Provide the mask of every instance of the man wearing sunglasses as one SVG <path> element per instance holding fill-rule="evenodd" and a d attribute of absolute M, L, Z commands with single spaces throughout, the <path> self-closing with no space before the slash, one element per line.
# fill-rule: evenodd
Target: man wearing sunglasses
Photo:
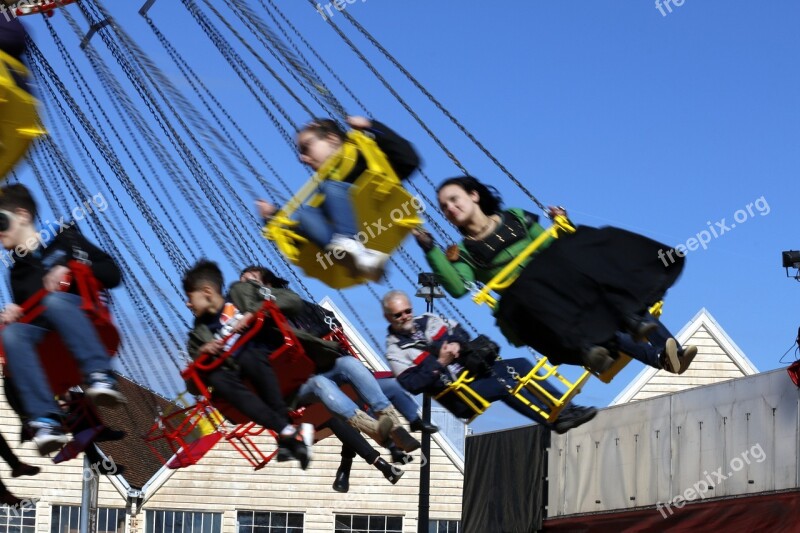
<path fill-rule="evenodd" d="M 394 289 L 385 295 L 382 302 L 384 314 L 389 323 L 386 356 L 393 372 L 402 386 L 413 394 L 426 393 L 435 395 L 444 390 L 449 382 L 453 381 L 466 369 L 459 363 L 460 348 L 470 342 L 470 335 L 456 322 L 428 312 L 415 317 L 408 294 Z M 523 376 L 533 368 L 532 363 L 524 358 L 513 358 L 495 362 L 490 375 L 476 378 L 471 384 L 471 388 L 490 402 L 501 401 L 530 420 L 543 424 L 560 434 L 591 420 L 596 414 L 596 408 L 570 405 L 564 409 L 556 422 L 549 424 L 529 407 L 509 393 L 506 384 L 513 386 L 515 382 L 508 368 Z M 469 418 L 475 413 L 455 395 L 449 394 L 438 400 L 441 405 L 460 418 Z M 544 381 L 542 385 L 557 397 L 562 394 Z M 528 400 L 542 406 L 538 399 L 524 391 Z"/>

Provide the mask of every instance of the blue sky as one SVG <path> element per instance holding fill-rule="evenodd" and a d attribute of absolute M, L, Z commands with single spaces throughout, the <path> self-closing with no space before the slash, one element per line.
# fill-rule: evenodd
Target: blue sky
<path fill-rule="evenodd" d="M 676 246 L 711 228 L 731 228 L 689 254 L 684 274 L 668 295 L 664 322 L 676 333 L 704 306 L 761 371 L 777 368 L 796 335 L 798 283 L 786 278 L 780 264 L 780 251 L 800 248 L 797 176 L 800 165 L 800 105 L 798 4 L 789 0 L 708 2 L 689 0 L 664 17 L 651 2 L 527 2 L 511 0 L 498 4 L 470 2 L 384 2 L 364 0 L 346 8 L 544 203 L 565 205 L 577 224 L 621 226 Z M 300 186 L 307 176 L 258 106 L 178 2 L 157 2 L 149 13 L 158 27 L 174 44 L 245 131 L 255 138 L 278 172 L 293 186 Z M 424 132 L 305 2 L 279 3 L 280 7 L 375 115 L 414 141 L 425 161 L 425 170 L 434 183 L 459 172 Z M 537 210 L 508 179 L 407 82 L 358 37 L 352 38 L 473 174 L 498 186 L 508 205 Z M 190 90 L 137 14 L 137 4 L 112 7 L 118 22 L 182 90 Z M 609 386 L 593 381 L 579 397 L 581 404 L 606 405 L 642 368 L 634 363 Z M 375 297 L 363 288 L 344 291 L 348 299 L 362 312 L 365 328 L 381 341 L 384 326 Z M 455 304 L 481 331 L 500 337 L 488 312 L 465 299 Z M 479 432 L 523 423 L 521 418 L 495 407 L 473 425 Z M 36 40 L 59 68 L 58 54 L 41 19 L 27 21 Z M 393 287 L 409 289 L 408 281 L 395 273 L 389 284 L 373 287 L 378 295 Z M 288 109 L 298 123 L 309 118 L 283 94 Z M 318 299 L 328 293 L 322 285 L 310 281 L 309 287 Z M 353 29 L 338 12 L 331 19 L 352 34 Z M 275 86 L 253 60 L 247 60 L 268 86 Z M 73 37 L 66 47 L 79 62 L 81 54 Z M 432 198 L 434 192 L 422 177 L 413 181 Z M 185 203 L 174 203 L 190 222 L 194 215 Z M 53 21 L 60 34 L 68 30 L 60 16 Z M 344 95 L 348 112 L 363 113 Z M 224 255 L 210 247 L 207 255 L 224 261 Z M 261 13 L 258 1 L 250 1 L 255 13 Z M 225 264 L 227 276 L 233 276 L 234 266 Z M 248 228 L 249 235 L 257 238 L 257 228 Z M 504 356 L 521 354 L 505 348 Z"/>

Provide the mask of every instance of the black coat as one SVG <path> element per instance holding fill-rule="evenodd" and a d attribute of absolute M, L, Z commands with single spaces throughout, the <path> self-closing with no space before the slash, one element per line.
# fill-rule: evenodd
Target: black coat
<path fill-rule="evenodd" d="M 525 267 L 515 282 L 502 295 L 497 314 L 498 323 L 510 340 L 533 347 L 557 364 L 581 364 L 581 351 L 589 346 L 604 344 L 612 340 L 627 316 L 645 313 L 651 305 L 662 299 L 668 288 L 676 281 L 684 266 L 684 259 L 673 252 L 671 256 L 665 255 L 671 248 L 646 237 L 613 227 L 596 228 L 581 226 L 574 234 L 561 237 L 540 253 Z"/>

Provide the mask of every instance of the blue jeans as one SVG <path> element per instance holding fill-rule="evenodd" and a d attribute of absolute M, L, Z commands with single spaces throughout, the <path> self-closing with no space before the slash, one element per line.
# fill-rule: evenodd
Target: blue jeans
<path fill-rule="evenodd" d="M 32 419 L 43 417 L 61 412 L 48 381 L 37 352 L 37 344 L 52 330 L 29 324 L 11 323 L 2 332 L 2 341 L 14 386 L 18 393 L 25 413 Z M 94 372 L 107 372 L 111 370 L 110 360 L 106 350 L 93 324 L 86 314 L 80 309 L 81 299 L 79 295 L 61 292 L 54 292 L 45 296 L 42 302 L 45 307 L 42 317 L 46 318 L 80 366 L 84 379 Z"/>
<path fill-rule="evenodd" d="M 507 384 L 513 388 L 517 383 L 508 371 L 507 367 L 512 367 L 522 378 L 533 368 L 533 364 L 526 359 L 520 358 L 514 359 L 504 359 L 494 363 L 493 368 L 495 375 L 477 379 L 471 384 L 471 388 L 490 402 L 501 401 L 522 415 L 536 422 L 551 427 L 544 418 L 511 394 L 498 378 L 505 380 Z M 541 386 L 555 397 L 559 397 L 563 394 L 546 380 L 538 382 Z M 545 407 L 543 403 L 534 395 L 523 388 L 520 393 L 530 401 L 540 407 Z"/>
<path fill-rule="evenodd" d="M 302 233 L 312 242 L 322 249 L 331 242 L 332 237 L 336 233 L 351 237 L 355 236 L 358 231 L 355 215 L 350 196 L 350 191 L 352 184 L 339 181 L 325 180 L 319 187 L 319 191 L 325 195 L 323 203 L 318 207 L 304 207 L 300 209 L 297 218 Z"/>
<path fill-rule="evenodd" d="M 383 393 L 404 417 L 410 422 L 412 422 L 420 418 L 418 413 L 419 407 L 413 396 L 404 389 L 402 387 L 395 378 L 382 378 L 377 381 Z"/>
<path fill-rule="evenodd" d="M 671 333 L 660 321 L 648 314 L 645 320 L 657 324 L 657 328 L 648 335 L 649 342 L 637 342 L 628 333 L 617 332 L 615 336 L 616 346 L 618 350 L 647 365 L 655 368 L 660 369 L 659 358 L 664 349 L 667 340 L 672 337 Z"/>
<path fill-rule="evenodd" d="M 352 385 L 359 397 L 374 411 L 383 411 L 391 405 L 371 373 L 356 357 L 344 356 L 338 358 L 333 368 L 325 373 L 315 375 L 299 388 L 297 400 L 300 404 L 321 401 L 331 412 L 349 420 L 354 416 L 359 408 L 338 386 L 347 383 Z"/>

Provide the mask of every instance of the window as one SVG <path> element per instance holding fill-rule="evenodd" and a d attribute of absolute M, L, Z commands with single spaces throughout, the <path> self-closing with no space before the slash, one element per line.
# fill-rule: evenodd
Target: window
<path fill-rule="evenodd" d="M 79 531 L 80 510 L 80 506 L 59 506 L 55 505 L 52 507 L 51 520 L 51 533 L 70 533 Z M 123 532 L 125 528 L 125 521 L 126 517 L 124 508 L 99 508 L 97 514 L 97 533 L 114 533 Z"/>
<path fill-rule="evenodd" d="M 335 533 L 402 533 L 402 517 L 398 516 L 364 515 L 336 515 L 335 524 Z"/>
<path fill-rule="evenodd" d="M 460 522 L 456 520 L 429 520 L 429 533 L 460 533 Z"/>
<path fill-rule="evenodd" d="M 239 511 L 237 514 L 237 521 L 238 533 L 303 533 L 304 529 L 304 514 L 300 513 L 259 511 Z"/>
<path fill-rule="evenodd" d="M 19 506 L 11 507 L 6 505 L 0 506 L 0 533 L 35 533 L 35 517 L 36 513 L 35 506 L 29 503 L 21 508 Z"/>
<path fill-rule="evenodd" d="M 217 513 L 182 511 L 160 510 L 155 510 L 146 512 L 146 533 L 221 533 L 222 513 Z"/>

